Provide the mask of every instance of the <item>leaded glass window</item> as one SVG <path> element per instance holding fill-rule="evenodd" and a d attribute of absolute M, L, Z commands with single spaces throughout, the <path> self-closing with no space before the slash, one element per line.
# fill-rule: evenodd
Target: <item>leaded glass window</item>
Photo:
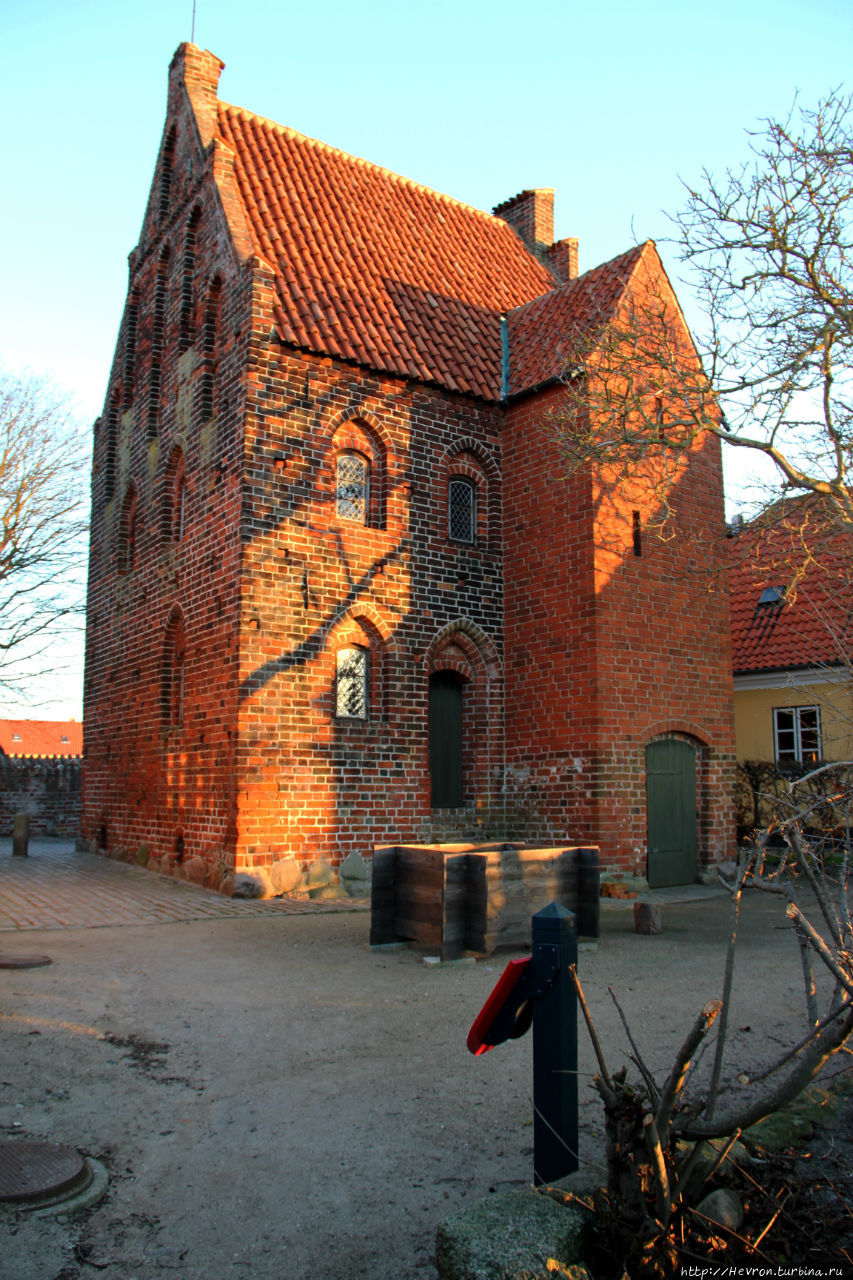
<path fill-rule="evenodd" d="M 448 517 L 449 537 L 457 541 L 473 543 L 475 538 L 476 492 L 473 484 L 463 479 L 452 479 L 449 484 L 448 499 Z"/>
<path fill-rule="evenodd" d="M 336 512 L 339 517 L 356 521 L 367 524 L 369 488 L 369 470 L 366 458 L 356 453 L 340 453 L 336 460 Z"/>
<path fill-rule="evenodd" d="M 338 651 L 336 665 L 336 715 L 341 718 L 366 719 L 368 710 L 367 663 L 367 651 L 357 648 L 346 648 Z"/>

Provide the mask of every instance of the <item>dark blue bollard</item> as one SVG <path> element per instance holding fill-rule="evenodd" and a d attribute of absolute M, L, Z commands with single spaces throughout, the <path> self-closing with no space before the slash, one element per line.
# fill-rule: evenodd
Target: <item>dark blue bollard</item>
<path fill-rule="evenodd" d="M 533 1024 L 534 1177 L 534 1184 L 550 1183 L 577 1170 L 578 1126 L 577 1085 L 577 997 L 570 970 L 577 962 L 577 928 L 575 914 L 555 902 L 532 916 L 532 956 L 510 962 L 470 1030 L 467 1041 L 469 1050 L 478 1056 L 510 1038 L 521 1036 Z"/>
<path fill-rule="evenodd" d="M 577 934 L 575 914 L 555 902 L 551 904 L 532 916 L 532 965 L 535 996 L 533 1008 L 534 1184 L 550 1183 L 576 1171 L 578 1167 L 577 1020 L 576 995 L 569 970 L 577 963 Z"/>

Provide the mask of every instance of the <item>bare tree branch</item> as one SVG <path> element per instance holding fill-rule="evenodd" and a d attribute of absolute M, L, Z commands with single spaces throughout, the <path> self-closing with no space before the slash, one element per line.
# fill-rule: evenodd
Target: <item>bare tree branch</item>
<path fill-rule="evenodd" d="M 624 303 L 584 334 L 571 334 L 566 347 L 566 400 L 552 422 L 571 470 L 592 461 L 616 482 L 640 475 L 655 487 L 660 500 L 656 521 L 664 527 L 674 518 L 666 498 L 687 457 L 709 437 L 770 459 L 786 493 L 816 495 L 831 522 L 853 533 L 853 132 L 850 96 L 832 92 L 812 110 L 799 107 L 784 121 L 765 120 L 751 139 L 752 161 L 717 177 L 705 171 L 698 182 L 685 185 L 686 205 L 673 219 L 675 244 L 695 299 L 698 322 L 691 337 L 663 273 L 635 271 L 625 282 Z"/>
<path fill-rule="evenodd" d="M 67 404 L 43 380 L 22 378 L 0 373 L 0 688 L 17 694 L 42 667 L 42 656 L 60 626 L 83 613 L 83 575 L 86 559 L 86 451 L 81 433 L 71 419 Z"/>

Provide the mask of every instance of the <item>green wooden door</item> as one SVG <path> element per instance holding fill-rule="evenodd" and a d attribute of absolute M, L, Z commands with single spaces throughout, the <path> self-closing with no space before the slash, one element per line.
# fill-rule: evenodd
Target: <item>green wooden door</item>
<path fill-rule="evenodd" d="M 651 888 L 693 883 L 696 877 L 697 846 L 696 799 L 696 750 L 691 744 L 673 738 L 650 743 L 646 749 L 647 829 L 648 843 L 648 880 Z"/>
<path fill-rule="evenodd" d="M 462 803 L 462 683 L 453 672 L 438 672 L 430 677 L 429 696 L 429 750 L 431 785 L 431 804 L 433 808 L 459 807 Z"/>

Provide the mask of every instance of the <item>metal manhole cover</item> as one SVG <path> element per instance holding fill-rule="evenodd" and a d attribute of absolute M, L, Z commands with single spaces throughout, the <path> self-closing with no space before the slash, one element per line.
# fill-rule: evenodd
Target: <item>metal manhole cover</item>
<path fill-rule="evenodd" d="M 51 958 L 44 956 L 28 956 L 20 955 L 16 956 L 8 955 L 0 955 L 0 969 L 21 969 L 39 967 L 52 963 Z"/>
<path fill-rule="evenodd" d="M 15 1140 L 0 1143 L 0 1201 L 26 1205 L 63 1195 L 69 1195 L 82 1188 L 91 1180 L 91 1172 L 81 1154 L 73 1148 L 57 1143 Z"/>

